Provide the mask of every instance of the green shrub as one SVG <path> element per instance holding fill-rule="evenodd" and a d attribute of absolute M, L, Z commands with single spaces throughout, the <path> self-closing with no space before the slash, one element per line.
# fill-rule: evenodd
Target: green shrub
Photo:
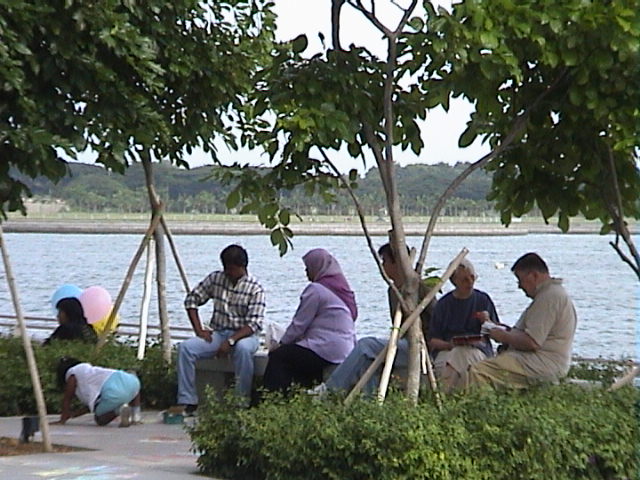
<path fill-rule="evenodd" d="M 604 385 L 609 385 L 613 383 L 615 379 L 623 375 L 629 368 L 629 363 L 628 359 L 621 359 L 618 361 L 611 361 L 607 360 L 602 362 L 592 361 L 582 361 L 574 362 L 570 369 L 568 376 L 570 378 L 574 378 L 596 382 L 600 382 Z"/>
<path fill-rule="evenodd" d="M 201 470 L 210 475 L 232 479 L 507 479 L 637 478 L 639 433 L 637 418 L 640 395 L 636 389 L 628 388 L 612 393 L 601 390 L 588 390 L 568 385 L 535 388 L 524 392 L 481 391 L 447 397 L 443 411 L 439 413 L 430 399 L 425 399 L 416 408 L 409 405 L 400 394 L 392 393 L 382 407 L 373 401 L 359 400 L 348 409 L 334 399 L 322 401 L 301 395 L 288 399 L 269 397 L 259 406 L 249 409 L 238 409 L 230 398 L 218 403 L 211 394 L 201 407 L 199 421 L 190 431 Z"/>
<path fill-rule="evenodd" d="M 48 412 L 60 412 L 61 392 L 56 385 L 56 369 L 59 357 L 70 356 L 101 366 L 135 371 L 141 380 L 143 406 L 147 408 L 164 408 L 174 403 L 177 389 L 175 367 L 164 364 L 160 345 L 156 343 L 148 344 L 144 360 L 140 361 L 136 359 L 137 349 L 129 342 L 110 341 L 97 353 L 95 347 L 81 342 L 54 342 L 45 348 L 34 342 L 33 346 Z M 21 338 L 0 337 L 0 386 L 0 416 L 35 414 L 37 410 Z"/>

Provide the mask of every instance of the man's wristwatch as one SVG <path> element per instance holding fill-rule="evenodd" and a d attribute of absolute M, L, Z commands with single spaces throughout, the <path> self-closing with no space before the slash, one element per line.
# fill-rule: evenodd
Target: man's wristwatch
<path fill-rule="evenodd" d="M 227 339 L 227 340 L 230 346 L 233 347 L 235 346 L 236 342 L 236 340 L 230 337 L 228 338 Z"/>

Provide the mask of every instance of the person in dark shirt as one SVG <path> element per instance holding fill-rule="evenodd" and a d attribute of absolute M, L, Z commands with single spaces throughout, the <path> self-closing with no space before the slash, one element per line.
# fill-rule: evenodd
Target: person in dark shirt
<path fill-rule="evenodd" d="M 57 317 L 59 324 L 50 337 L 45 340 L 44 345 L 48 345 L 54 340 L 80 340 L 89 343 L 97 343 L 97 334 L 91 325 L 89 325 L 84 315 L 83 307 L 78 299 L 70 297 L 59 300 L 56 306 L 58 312 Z"/>
<path fill-rule="evenodd" d="M 448 392 L 458 387 L 462 377 L 471 365 L 493 356 L 493 349 L 488 336 L 481 335 L 481 327 L 484 320 L 499 324 L 499 318 L 492 300 L 488 294 L 474 287 L 477 276 L 471 262 L 464 258 L 449 280 L 456 288 L 440 298 L 433 312 L 428 338 L 428 344 L 434 359 L 435 372 L 442 383 L 444 391 Z"/>

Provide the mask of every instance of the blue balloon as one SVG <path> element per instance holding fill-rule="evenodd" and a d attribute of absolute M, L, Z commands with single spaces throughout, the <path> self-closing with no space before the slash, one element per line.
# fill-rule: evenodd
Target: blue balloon
<path fill-rule="evenodd" d="M 53 308 L 56 309 L 56 306 L 59 301 L 64 298 L 77 298 L 81 295 L 82 291 L 78 286 L 70 284 L 66 284 L 59 287 L 53 294 L 50 301 Z"/>

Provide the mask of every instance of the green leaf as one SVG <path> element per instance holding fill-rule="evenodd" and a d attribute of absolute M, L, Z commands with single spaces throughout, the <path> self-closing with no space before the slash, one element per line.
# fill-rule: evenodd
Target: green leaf
<path fill-rule="evenodd" d="M 472 144 L 475 140 L 477 136 L 477 132 L 474 123 L 470 122 L 466 130 L 460 136 L 458 141 L 458 145 L 461 149 L 467 147 Z"/>
<path fill-rule="evenodd" d="M 268 146 L 266 150 L 269 155 L 270 159 L 273 160 L 278 150 L 279 145 L 278 145 L 277 141 L 272 141 Z"/>
<path fill-rule="evenodd" d="M 284 238 L 282 231 L 279 229 L 275 229 L 271 232 L 270 236 L 271 244 L 274 246 L 280 245 L 281 243 L 285 241 Z"/>
<path fill-rule="evenodd" d="M 292 40 L 291 45 L 292 51 L 295 53 L 300 53 L 306 49 L 308 45 L 308 41 L 306 35 L 302 34 Z"/>
<path fill-rule="evenodd" d="M 288 210 L 284 209 L 279 212 L 279 220 L 282 225 L 288 225 L 290 222 L 290 214 Z"/>
<path fill-rule="evenodd" d="M 277 219 L 275 217 L 271 216 L 269 216 L 262 222 L 267 229 L 271 229 L 275 227 L 278 223 Z"/>
<path fill-rule="evenodd" d="M 558 220 L 558 226 L 564 234 L 565 233 L 569 230 L 569 217 L 564 212 L 560 212 Z"/>
<path fill-rule="evenodd" d="M 354 158 L 359 156 L 361 152 L 361 148 L 359 144 L 355 142 L 350 142 L 347 146 L 348 153 Z"/>
<path fill-rule="evenodd" d="M 482 32 L 480 35 L 480 40 L 484 47 L 492 49 L 496 48 L 499 44 L 498 39 L 493 33 L 489 32 Z"/>
<path fill-rule="evenodd" d="M 542 196 L 537 199 L 538 208 L 539 207 L 543 217 L 546 221 L 556 213 L 557 209 L 555 204 L 546 196 Z"/>
<path fill-rule="evenodd" d="M 416 16 L 416 17 L 411 18 L 408 23 L 410 27 L 417 31 L 421 31 L 424 27 L 424 20 L 420 17 Z"/>
<path fill-rule="evenodd" d="M 574 66 L 578 64 L 578 54 L 575 49 L 570 49 L 563 52 L 563 58 L 567 66 Z"/>
<path fill-rule="evenodd" d="M 569 93 L 569 99 L 572 104 L 576 106 L 580 106 L 582 102 L 582 95 L 581 90 L 580 90 L 576 88 L 571 88 L 568 93 Z"/>
<path fill-rule="evenodd" d="M 229 209 L 235 208 L 238 204 L 240 201 L 241 196 L 239 191 L 236 189 L 232 191 L 231 191 L 226 200 L 226 207 Z"/>
<path fill-rule="evenodd" d="M 509 210 L 502 210 L 500 213 L 501 222 L 504 226 L 508 227 L 510 225 L 511 221 L 511 211 Z"/>
<path fill-rule="evenodd" d="M 613 231 L 614 227 L 613 223 L 605 223 L 607 224 L 603 224 L 600 230 L 600 234 L 602 235 L 605 235 L 610 233 Z"/>

